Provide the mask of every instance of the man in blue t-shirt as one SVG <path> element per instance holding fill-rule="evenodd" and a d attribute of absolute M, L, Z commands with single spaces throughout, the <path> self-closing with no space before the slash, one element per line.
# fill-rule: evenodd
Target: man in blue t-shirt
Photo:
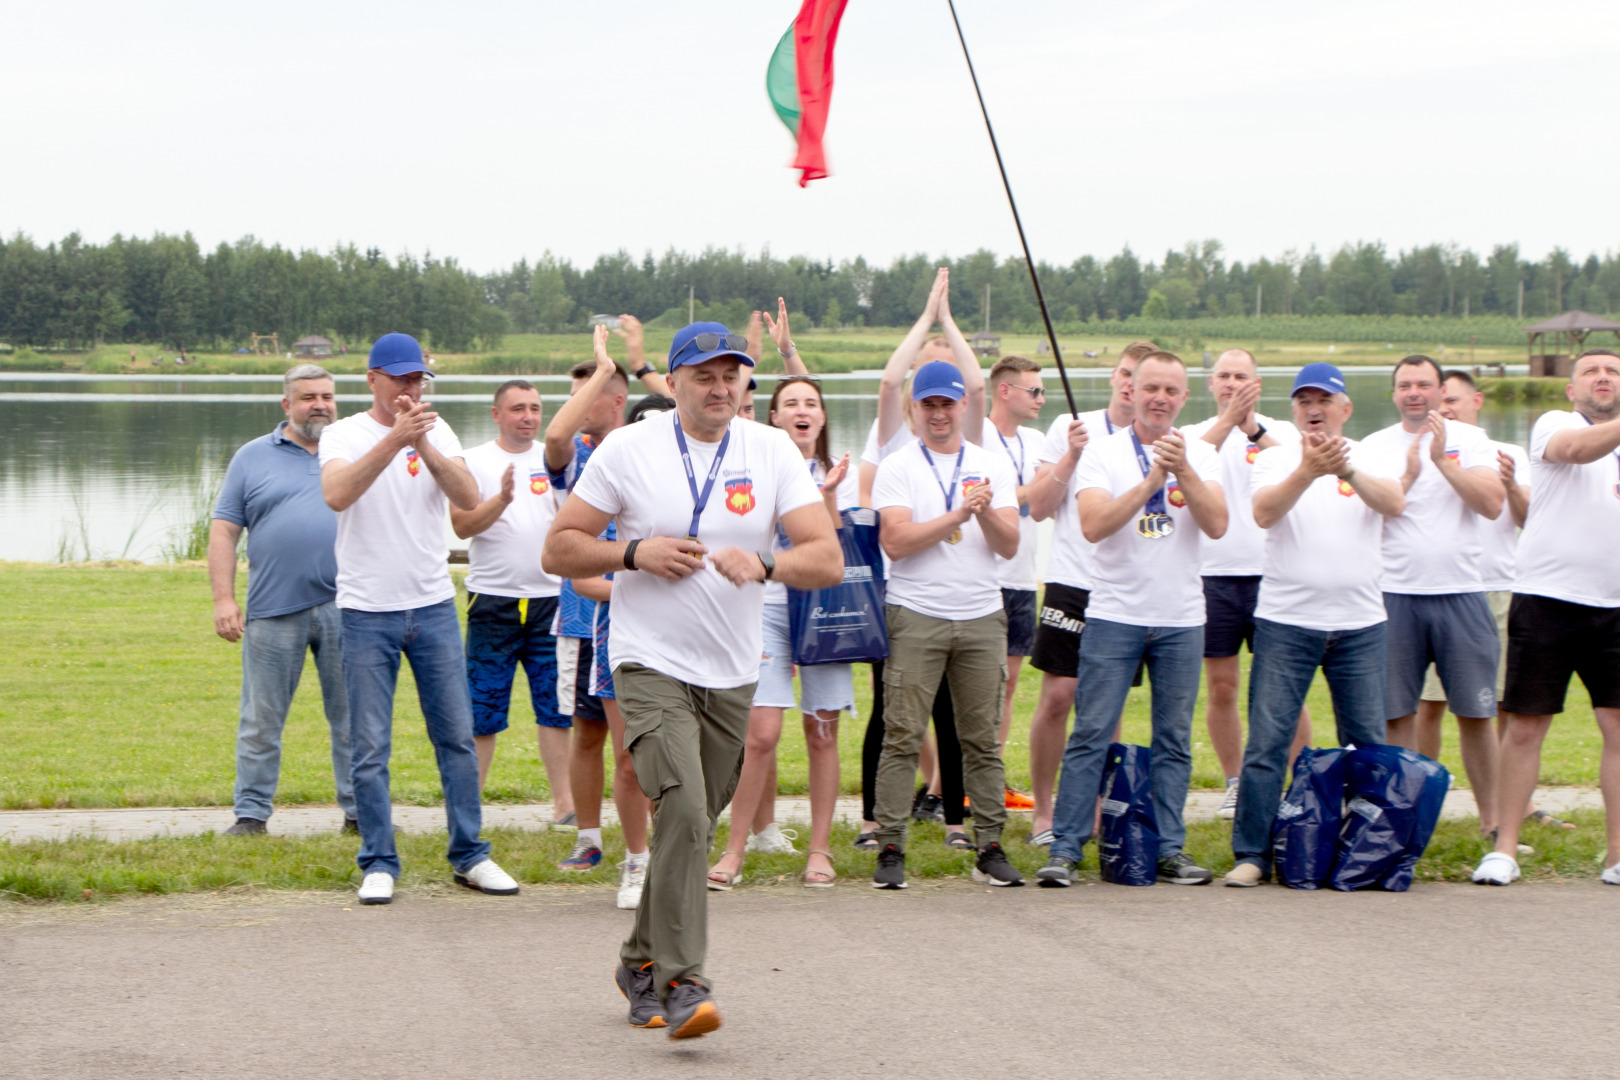
<path fill-rule="evenodd" d="M 234 799 L 235 824 L 226 831 L 230 835 L 264 834 L 279 776 L 282 730 L 303 669 L 307 650 L 314 655 L 329 726 L 337 800 L 344 814 L 344 832 L 358 832 L 350 763 L 350 730 L 340 651 L 341 621 L 336 605 L 336 515 L 323 500 L 317 452 L 320 435 L 337 416 L 332 376 L 313 364 L 299 364 L 285 374 L 282 407 L 288 417 L 271 432 L 241 447 L 230 462 L 213 514 L 208 553 L 217 634 L 228 642 L 243 642 L 243 678 L 237 744 L 237 772 Z M 246 527 L 249 571 L 246 619 L 234 593 L 238 542 Z"/>

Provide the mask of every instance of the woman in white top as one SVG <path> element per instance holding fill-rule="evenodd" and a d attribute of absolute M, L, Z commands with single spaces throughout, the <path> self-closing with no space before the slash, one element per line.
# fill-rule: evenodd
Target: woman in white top
<path fill-rule="evenodd" d="M 776 753 L 786 710 L 797 704 L 802 712 L 808 756 L 812 832 L 803 883 L 807 887 L 830 887 L 837 879 L 830 852 L 830 829 L 840 782 L 837 731 L 840 712 L 853 708 L 853 676 L 850 664 L 825 664 L 799 668 L 800 697 L 794 702 L 794 665 L 786 586 L 767 581 L 764 614 L 764 647 L 749 724 L 741 773 L 731 805 L 731 827 L 726 849 L 707 877 L 711 889 L 724 891 L 739 881 L 746 851 L 785 852 L 794 850 L 788 837 L 775 828 Z M 836 527 L 842 527 L 841 508 L 857 503 L 856 483 L 849 475 L 849 455 L 834 463 L 829 455 L 825 413 L 819 384 L 807 374 L 789 374 L 777 385 L 770 401 L 767 422 L 786 431 L 803 456 L 810 473 L 823 492 L 825 506 Z M 784 542 L 779 529 L 773 550 L 780 550 Z M 785 318 L 774 326 L 785 335 Z"/>

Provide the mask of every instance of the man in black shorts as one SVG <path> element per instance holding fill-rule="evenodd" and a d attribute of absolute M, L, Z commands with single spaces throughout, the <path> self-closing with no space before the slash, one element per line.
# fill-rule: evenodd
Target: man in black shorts
<path fill-rule="evenodd" d="M 1620 357 L 1608 350 L 1591 350 L 1576 358 L 1566 393 L 1575 410 L 1544 412 L 1533 428 L 1530 450 L 1533 496 L 1518 547 L 1518 574 L 1510 607 L 1506 686 L 1502 709 L 1507 721 L 1497 772 L 1497 837 L 1494 851 L 1485 855 L 1472 876 L 1477 884 L 1507 885 L 1521 876 L 1515 856 L 1521 827 L 1539 777 L 1540 749 L 1555 714 L 1562 712 L 1570 676 L 1578 674 L 1589 692 L 1603 741 L 1602 767 L 1608 847 L 1601 881 L 1620 886 L 1620 806 L 1611 804 L 1620 770 L 1620 564 L 1614 557 L 1614 538 L 1620 535 Z"/>

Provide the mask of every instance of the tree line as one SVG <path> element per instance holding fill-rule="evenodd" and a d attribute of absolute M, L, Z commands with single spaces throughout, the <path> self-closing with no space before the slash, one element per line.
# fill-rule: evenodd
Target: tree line
<path fill-rule="evenodd" d="M 628 312 L 656 325 L 682 326 L 689 312 L 733 323 L 785 296 L 797 318 L 825 327 L 908 325 L 922 308 L 936 265 L 952 267 L 951 309 L 963 327 L 990 326 L 1000 331 L 1031 331 L 1041 322 L 1025 263 L 982 250 L 958 258 L 902 257 L 881 268 L 861 258 L 839 261 L 716 249 L 636 258 L 622 249 L 582 268 L 548 254 L 481 276 L 451 258 L 384 256 L 377 248 L 291 251 L 250 237 L 203 252 L 190 233 L 85 243 L 77 233 L 42 247 L 23 234 L 0 242 L 0 341 L 17 346 L 80 348 L 110 340 L 181 347 L 243 347 L 254 333 L 277 333 L 284 344 L 311 332 L 356 345 L 391 330 L 411 331 L 447 353 L 496 348 L 507 333 L 567 332 L 583 328 L 592 314 Z M 1497 245 L 1486 255 L 1438 243 L 1393 253 L 1377 242 L 1229 264 L 1218 241 L 1207 240 L 1145 260 L 1128 248 L 1105 261 L 1087 255 L 1065 265 L 1037 264 L 1052 316 L 1071 333 L 1084 324 L 1210 320 L 1210 326 L 1260 316 L 1463 318 L 1481 315 L 1533 320 L 1576 307 L 1601 314 L 1620 310 L 1620 256 L 1591 254 L 1582 262 L 1560 247 L 1537 262 L 1522 257 L 1516 244 Z"/>

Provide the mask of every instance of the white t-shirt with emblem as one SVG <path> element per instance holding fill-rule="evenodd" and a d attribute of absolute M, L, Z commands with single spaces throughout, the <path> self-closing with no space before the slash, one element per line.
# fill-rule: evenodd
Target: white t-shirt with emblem
<path fill-rule="evenodd" d="M 1315 479 L 1294 505 L 1264 536 L 1263 571 L 1254 617 L 1321 632 L 1364 629 L 1384 621 L 1381 547 L 1385 518 L 1367 505 L 1348 483 L 1333 475 Z M 1251 471 L 1251 506 L 1253 493 L 1285 481 L 1302 461 L 1302 446 L 1297 442 L 1260 451 Z M 1399 479 L 1405 461 L 1350 440 L 1350 464 L 1357 471 L 1369 476 Z"/>
<path fill-rule="evenodd" d="M 1490 592 L 1511 591 L 1514 587 L 1519 528 L 1505 499 L 1502 511 L 1495 521 L 1485 522 L 1482 518 L 1479 525 L 1482 547 L 1482 556 L 1480 565 L 1483 589 Z M 1523 448 L 1510 443 L 1492 442 L 1493 449 L 1512 457 L 1515 467 L 1515 483 L 1529 488 L 1531 484 L 1533 471 L 1529 457 Z"/>
<path fill-rule="evenodd" d="M 1561 464 L 1545 459 L 1547 444 L 1559 430 L 1583 430 L 1589 422 L 1577 412 L 1549 411 L 1539 418 L 1532 429 L 1530 453 L 1533 493 L 1526 522 L 1517 547 L 1517 578 L 1513 591 L 1593 607 L 1620 608 L 1620 561 L 1615 554 L 1615 543 L 1620 534 L 1620 459 L 1614 452 L 1587 464 Z"/>
<path fill-rule="evenodd" d="M 983 432 L 984 445 L 992 453 L 1003 453 L 1014 472 L 1015 482 L 1020 486 L 1031 484 L 1040 462 L 1040 455 L 1045 436 L 1035 428 L 1019 427 L 1013 437 L 1005 437 L 987 418 Z M 1029 513 L 1021 511 L 1019 522 L 1020 543 L 1017 554 L 1010 560 L 995 556 L 998 586 L 1010 590 L 1033 591 L 1039 587 L 1036 570 L 1037 540 L 1037 524 Z"/>
<path fill-rule="evenodd" d="M 763 645 L 762 619 L 765 590 L 760 582 L 735 586 L 710 565 L 675 583 L 642 571 L 614 574 L 609 650 L 614 668 L 634 662 L 688 684 L 714 689 L 734 688 L 756 682 Z M 695 504 L 676 442 L 673 411 L 617 429 L 602 441 L 578 478 L 572 494 L 616 519 L 619 540 L 687 536 Z M 711 553 L 732 547 L 753 552 L 770 550 L 779 518 L 802 507 L 822 504 L 803 458 L 784 430 L 735 417 L 729 425 L 730 441 L 698 528 L 698 537 Z M 687 436 L 697 486 L 700 492 L 720 446 Z"/>
<path fill-rule="evenodd" d="M 548 478 L 543 444 L 536 442 L 522 454 L 509 453 L 493 440 L 465 451 L 464 459 L 478 486 L 480 502 L 498 495 L 507 466 L 514 468 L 513 500 L 489 528 L 469 540 L 469 570 L 466 581 L 468 592 L 514 598 L 534 598 L 558 596 L 561 581 L 541 569 L 540 553 L 558 506 Z"/>
<path fill-rule="evenodd" d="M 1004 607 L 996 574 L 996 559 L 975 516 L 960 526 L 961 539 L 955 544 L 943 541 L 914 554 L 890 561 L 886 601 L 934 618 L 961 621 L 984 617 Z M 911 521 L 922 524 L 947 513 L 945 490 L 952 489 L 951 508 L 959 508 L 968 489 L 987 480 L 992 486 L 991 509 L 1016 508 L 1016 477 L 1004 454 L 988 451 L 964 440 L 961 449 L 961 472 L 957 476 L 957 454 L 924 453 L 922 441 L 913 435 L 911 447 L 888 456 L 880 466 L 873 487 L 873 509 L 904 508 L 911 512 Z"/>
<path fill-rule="evenodd" d="M 1095 582 L 1095 546 L 1086 540 L 1079 527 L 1076 499 L 1079 468 L 1078 462 L 1052 519 L 1053 527 L 1048 555 L 1046 583 L 1090 590 Z M 1067 432 L 1074 415 L 1066 413 L 1056 418 L 1049 427 L 1038 455 L 1040 464 L 1050 464 L 1062 459 L 1067 452 Z M 1092 444 L 1110 435 L 1111 423 L 1106 408 L 1079 414 L 1079 418 L 1085 425 L 1088 437 L 1087 449 L 1081 452 L 1082 463 Z"/>
<path fill-rule="evenodd" d="M 880 465 L 887 457 L 911 444 L 917 438 L 903 421 L 900 428 L 887 443 L 880 445 L 878 441 L 880 420 L 873 420 L 860 460 L 873 465 Z"/>
<path fill-rule="evenodd" d="M 1411 595 L 1445 595 L 1483 591 L 1481 533 L 1491 523 L 1470 510 L 1429 457 L 1432 438 L 1426 431 L 1413 435 L 1399 423 L 1368 435 L 1363 443 L 1380 456 L 1400 459 L 1404 473 L 1407 448 L 1419 438 L 1420 475 L 1406 494 L 1406 512 L 1399 517 L 1385 520 L 1383 532 L 1384 592 Z M 1495 447 L 1481 427 L 1446 420 L 1446 452 L 1466 470 L 1482 466 L 1497 469 Z"/>
<path fill-rule="evenodd" d="M 1165 510 L 1174 525 L 1171 534 L 1154 539 L 1143 535 L 1137 524 L 1144 511 L 1095 546 L 1095 577 L 1087 607 L 1087 617 L 1137 626 L 1166 627 L 1202 626 L 1206 620 L 1203 588 L 1200 572 L 1202 546 L 1205 541 L 1172 475 L 1165 485 Z M 1141 483 L 1144 478 L 1132 437 L 1131 426 L 1099 439 L 1092 434 L 1075 472 L 1075 490 L 1102 489 L 1115 498 Z M 1201 440 L 1186 439 L 1187 460 L 1204 483 L 1220 488 L 1220 459 L 1214 448 Z M 1152 461 L 1151 445 L 1143 448 Z"/>
<path fill-rule="evenodd" d="M 1221 461 L 1221 479 L 1227 502 L 1228 526 L 1224 535 L 1216 540 L 1204 539 L 1202 574 L 1206 576 L 1259 576 L 1262 572 L 1265 532 L 1254 521 L 1250 480 L 1253 466 L 1261 450 L 1234 426 L 1218 449 Z M 1297 429 L 1290 421 L 1273 419 L 1256 413 L 1255 418 L 1280 445 L 1296 444 L 1301 440 Z M 1187 439 L 1201 439 L 1217 423 L 1217 416 L 1183 429 Z"/>
<path fill-rule="evenodd" d="M 413 447 L 400 450 L 365 492 L 347 509 L 338 513 L 336 552 L 338 564 L 336 604 L 342 609 L 377 612 L 403 611 L 442 603 L 456 595 L 449 573 L 445 523 L 448 501 Z M 331 461 L 357 462 L 391 431 L 363 412 L 337 420 L 325 429 L 319 443 L 319 461 L 323 468 Z M 445 458 L 461 458 L 461 443 L 447 422 L 440 418 L 428 432 L 429 443 Z"/>

